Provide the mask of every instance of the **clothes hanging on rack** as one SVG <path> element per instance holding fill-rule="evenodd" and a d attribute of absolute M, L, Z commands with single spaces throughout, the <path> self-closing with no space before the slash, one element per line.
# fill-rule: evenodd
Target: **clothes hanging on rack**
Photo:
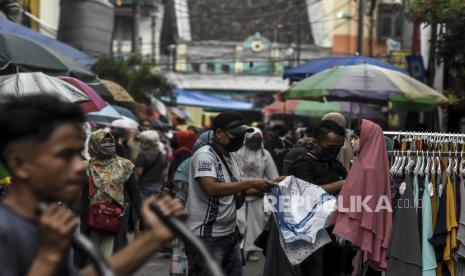
<path fill-rule="evenodd" d="M 437 265 L 434 248 L 429 241 L 433 236 L 433 232 L 432 213 L 431 206 L 430 193 L 425 189 L 423 194 L 422 203 L 422 259 L 422 267 L 423 271 L 422 276 L 436 276 L 436 269 Z M 425 188 L 430 184 L 429 178 L 429 174 L 426 174 L 425 179 Z"/>
<path fill-rule="evenodd" d="M 388 254 L 389 260 L 389 264 L 386 272 L 386 276 L 396 276 L 401 275 L 418 276 L 422 275 L 422 259 L 420 247 L 416 210 L 412 203 L 413 203 L 412 183 L 410 174 L 406 174 L 405 182 L 401 182 L 399 190 L 400 192 L 399 203 L 403 203 L 399 207 L 395 215 L 393 226 L 392 235 Z M 408 228 L 408 232 L 404 230 Z"/>
<path fill-rule="evenodd" d="M 465 276 L 465 141 L 465 134 L 460 135 L 440 133 L 412 133 L 398 133 L 393 139 L 393 151 L 388 152 L 392 155 L 391 162 L 393 201 L 395 212 L 395 219 L 389 251 L 389 261 L 387 275 L 409 275 L 418 273 L 418 266 L 423 276 Z M 410 192 L 412 203 L 411 208 L 405 208 L 401 205 Z M 405 221 L 400 228 L 398 223 L 402 217 Z M 416 241 L 417 232 L 420 242 L 417 244 L 412 244 Z M 420 263 L 414 260 L 420 255 Z M 413 251 L 420 254 L 411 255 Z M 395 244 L 403 244 L 401 247 Z"/>

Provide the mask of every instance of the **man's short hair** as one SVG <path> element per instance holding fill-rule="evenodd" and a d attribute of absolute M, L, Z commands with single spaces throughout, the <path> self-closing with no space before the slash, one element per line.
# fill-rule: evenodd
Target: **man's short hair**
<path fill-rule="evenodd" d="M 325 138 L 328 134 L 332 132 L 336 134 L 337 135 L 342 136 L 344 137 L 346 133 L 344 128 L 342 127 L 334 121 L 330 120 L 323 120 L 315 130 L 314 134 L 314 138 L 320 141 Z"/>
<path fill-rule="evenodd" d="M 84 115 L 78 105 L 72 103 L 64 102 L 53 96 L 43 95 L 32 95 L 34 96 L 14 97 L 10 97 L 0 103 L 0 129 L 2 134 L 0 136 L 0 157 L 4 162 L 5 156 L 5 151 L 10 144 L 16 141 L 28 139 L 34 140 L 40 142 L 47 140 L 58 125 L 65 123 L 70 123 L 81 124 L 85 122 Z"/>

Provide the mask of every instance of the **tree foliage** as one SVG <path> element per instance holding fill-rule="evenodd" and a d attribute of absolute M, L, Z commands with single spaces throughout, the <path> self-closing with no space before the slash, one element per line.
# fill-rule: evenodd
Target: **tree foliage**
<path fill-rule="evenodd" d="M 432 56 L 440 61 L 445 63 L 456 82 L 456 88 L 458 93 L 465 94 L 465 51 L 464 47 L 465 43 L 465 36 L 463 32 L 465 29 L 465 1 L 461 0 L 414 0 L 407 3 L 409 6 L 409 11 L 408 15 L 411 21 L 418 23 L 422 23 L 431 26 L 433 30 L 440 30 L 439 34 L 435 38 L 432 33 L 431 46 Z"/>
<path fill-rule="evenodd" d="M 171 96 L 172 90 L 172 86 L 163 75 L 155 71 L 151 63 L 140 56 L 133 56 L 126 59 L 118 59 L 110 57 L 100 58 L 93 68 L 93 71 L 102 79 L 108 79 L 116 82 L 124 87 L 137 101 L 148 102 L 148 96 L 152 95 L 158 98 L 162 96 Z"/>

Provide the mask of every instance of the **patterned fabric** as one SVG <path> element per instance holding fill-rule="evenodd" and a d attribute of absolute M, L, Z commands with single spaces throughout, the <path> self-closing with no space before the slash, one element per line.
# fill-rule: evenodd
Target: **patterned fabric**
<path fill-rule="evenodd" d="M 87 172 L 89 176 L 92 176 L 96 188 L 96 193 L 91 200 L 91 204 L 102 202 L 110 202 L 115 201 L 122 206 L 124 206 L 124 184 L 130 177 L 133 171 L 134 166 L 132 162 L 116 155 L 108 159 L 99 159 L 99 146 L 105 137 L 110 137 L 114 142 L 114 138 L 109 131 L 102 130 L 98 130 L 91 134 L 89 142 L 89 154 L 91 158 L 90 160 L 86 162 Z"/>
<path fill-rule="evenodd" d="M 313 253 L 323 246 L 331 242 L 331 239 L 325 229 L 329 218 L 334 210 L 336 205 L 336 198 L 326 192 L 320 187 L 291 176 L 287 176 L 272 192 L 275 199 L 273 212 L 278 226 L 281 246 L 291 265 L 296 265 L 300 263 Z"/>

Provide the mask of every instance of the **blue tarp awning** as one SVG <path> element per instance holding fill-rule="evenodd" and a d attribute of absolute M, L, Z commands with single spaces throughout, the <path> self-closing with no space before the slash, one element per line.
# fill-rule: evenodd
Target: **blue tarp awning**
<path fill-rule="evenodd" d="M 191 91 L 183 89 L 175 89 L 176 100 L 176 104 L 180 105 L 201 107 L 204 108 L 219 109 L 242 110 L 252 109 L 254 104 L 250 103 L 225 99 L 205 94 L 201 92 Z"/>
<path fill-rule="evenodd" d="M 21 25 L 15 23 L 11 21 L 4 18 L 0 18 L 0 31 L 13 34 L 19 36 L 42 43 L 66 56 L 70 57 L 74 59 L 88 68 L 89 68 L 96 62 L 96 58 L 93 57 L 67 44 L 54 39 Z"/>
<path fill-rule="evenodd" d="M 331 57 L 316 59 L 310 61 L 306 63 L 290 69 L 286 70 L 283 77 L 284 79 L 288 79 L 288 78 L 292 81 L 299 81 L 308 77 L 312 75 L 333 67 L 338 66 L 346 66 L 360 64 L 364 64 L 364 63 L 381 67 L 388 69 L 406 73 L 403 69 L 378 59 L 362 56 L 341 56 L 339 57 Z"/>

